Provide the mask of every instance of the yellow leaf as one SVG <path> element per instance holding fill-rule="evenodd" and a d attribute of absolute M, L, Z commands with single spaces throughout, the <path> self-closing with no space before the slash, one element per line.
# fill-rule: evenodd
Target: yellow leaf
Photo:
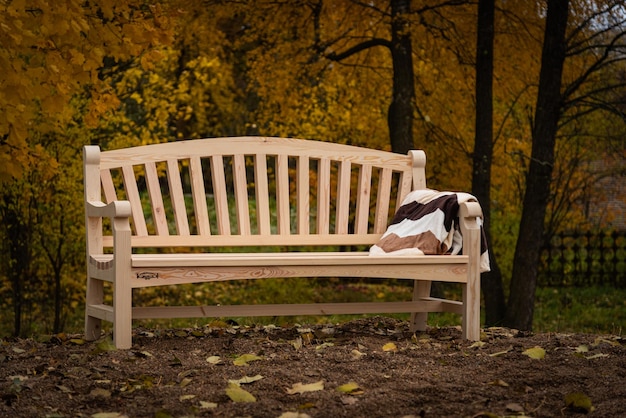
<path fill-rule="evenodd" d="M 366 354 L 359 351 L 360 350 L 354 349 L 351 352 L 353 359 L 355 359 L 357 360 L 364 356 L 366 356 Z"/>
<path fill-rule="evenodd" d="M 592 404 L 591 400 L 588 396 L 583 393 L 579 392 L 574 392 L 566 395 L 565 400 L 566 406 L 570 409 L 577 412 L 581 412 L 588 413 L 592 412 L 595 408 Z"/>
<path fill-rule="evenodd" d="M 594 355 L 584 357 L 587 359 L 592 359 L 608 357 L 610 356 L 608 354 L 600 353 L 599 353 Z"/>
<path fill-rule="evenodd" d="M 225 392 L 228 397 L 234 402 L 243 403 L 249 403 L 256 402 L 256 398 L 249 392 L 243 389 L 238 385 L 233 383 L 229 383 L 229 385 Z"/>
<path fill-rule="evenodd" d="M 262 357 L 260 357 L 254 354 L 245 354 L 236 358 L 233 362 L 234 365 L 239 366 L 244 366 L 248 365 L 249 362 L 255 361 L 262 360 Z"/>
<path fill-rule="evenodd" d="M 287 394 L 292 394 L 310 392 L 320 391 L 324 390 L 324 384 L 323 379 L 319 381 L 314 383 L 308 384 L 297 383 L 293 385 L 291 389 L 286 389 Z"/>
<path fill-rule="evenodd" d="M 258 374 L 254 376 L 244 376 L 243 378 L 236 380 L 229 380 L 229 383 L 237 384 L 237 385 L 253 383 L 254 382 L 265 378 L 261 375 Z"/>
<path fill-rule="evenodd" d="M 222 361 L 220 356 L 211 356 L 206 359 L 206 362 L 212 364 L 217 365 L 215 364 L 220 364 Z"/>
<path fill-rule="evenodd" d="M 350 382 L 345 384 L 338 387 L 337 386 L 337 390 L 343 393 L 355 395 L 364 393 L 363 392 L 363 391 L 356 382 Z"/>
<path fill-rule="evenodd" d="M 512 347 L 510 347 L 506 350 L 490 354 L 488 355 L 492 357 L 497 357 L 505 354 L 511 351 L 512 349 Z"/>
<path fill-rule="evenodd" d="M 395 343 L 391 342 L 386 344 L 385 344 L 382 349 L 387 352 L 395 352 L 397 351 L 397 347 Z"/>
<path fill-rule="evenodd" d="M 532 359 L 536 359 L 540 360 L 545 358 L 546 353 L 544 349 L 540 347 L 536 346 L 536 347 L 525 350 L 522 354 L 526 355 Z"/>
<path fill-rule="evenodd" d="M 305 413 L 288 411 L 280 415 L 278 418 L 310 418 L 310 416 L 309 415 Z"/>

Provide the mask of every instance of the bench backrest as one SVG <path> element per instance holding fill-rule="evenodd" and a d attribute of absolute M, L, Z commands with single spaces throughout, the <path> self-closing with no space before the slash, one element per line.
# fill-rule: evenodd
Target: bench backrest
<path fill-rule="evenodd" d="M 101 201 L 130 200 L 132 211 L 132 247 L 178 247 L 328 245 L 358 245 L 375 243 L 384 231 L 397 206 L 409 191 L 426 187 L 425 154 L 421 151 L 411 151 L 406 155 L 332 143 L 296 139 L 261 137 L 230 137 L 182 141 L 100 152 L 97 146 L 85 146 L 85 195 L 88 200 Z M 101 240 L 105 247 L 112 246 L 112 238 L 105 233 Z"/>

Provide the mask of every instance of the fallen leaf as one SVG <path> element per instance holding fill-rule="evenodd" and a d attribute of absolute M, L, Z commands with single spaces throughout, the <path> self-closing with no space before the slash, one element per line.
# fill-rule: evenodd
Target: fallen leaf
<path fill-rule="evenodd" d="M 498 352 L 490 354 L 488 355 L 492 357 L 496 357 L 509 353 L 512 349 L 512 347 L 509 347 L 509 348 L 503 351 Z"/>
<path fill-rule="evenodd" d="M 234 402 L 239 403 L 251 403 L 256 402 L 256 398 L 249 392 L 243 389 L 238 385 L 233 383 L 229 383 L 229 385 L 225 391 L 227 396 Z"/>
<path fill-rule="evenodd" d="M 278 417 L 281 418 L 310 418 L 310 416 L 308 414 L 299 412 L 285 412 Z"/>
<path fill-rule="evenodd" d="M 73 393 L 73 391 L 65 386 L 61 385 L 56 385 L 57 389 L 64 393 Z"/>
<path fill-rule="evenodd" d="M 589 349 L 587 345 L 580 345 L 574 350 L 578 353 L 585 353 L 589 351 Z"/>
<path fill-rule="evenodd" d="M 190 378 L 184 378 L 180 383 L 180 387 L 184 387 L 183 388 L 189 385 L 192 381 L 192 379 Z"/>
<path fill-rule="evenodd" d="M 213 364 L 215 365 L 223 363 L 222 362 L 222 360 L 220 356 L 211 356 L 206 359 L 207 364 L 208 363 Z"/>
<path fill-rule="evenodd" d="M 170 412 L 166 410 L 162 409 L 160 410 L 159 410 L 155 413 L 154 418 L 174 418 Z"/>
<path fill-rule="evenodd" d="M 322 350 L 326 348 L 334 346 L 334 343 L 330 342 L 326 342 L 317 346 L 316 345 L 316 350 Z"/>
<path fill-rule="evenodd" d="M 600 353 L 599 353 L 594 355 L 589 356 L 585 356 L 586 359 L 592 359 L 608 357 L 610 356 L 608 354 Z"/>
<path fill-rule="evenodd" d="M 360 350 L 354 349 L 351 352 L 353 358 L 355 359 L 359 359 L 364 356 L 366 356 L 366 354 L 359 351 Z"/>
<path fill-rule="evenodd" d="M 297 383 L 293 385 L 291 389 L 286 389 L 287 394 L 292 394 L 310 392 L 320 391 L 324 390 L 324 380 L 319 381 L 314 383 L 307 384 Z"/>
<path fill-rule="evenodd" d="M 262 357 L 260 357 L 254 354 L 243 354 L 235 359 L 233 362 L 234 365 L 239 366 L 244 366 L 248 365 L 249 362 L 255 361 L 262 360 Z"/>
<path fill-rule="evenodd" d="M 297 350 L 301 349 L 303 345 L 303 341 L 301 337 L 299 337 L 294 340 L 290 341 L 291 345 Z"/>
<path fill-rule="evenodd" d="M 500 379 L 496 379 L 496 380 L 490 382 L 487 384 L 494 386 L 507 387 L 510 385 L 504 381 Z"/>
<path fill-rule="evenodd" d="M 338 387 L 337 386 L 337 390 L 343 393 L 354 395 L 363 394 L 363 391 L 356 382 L 350 382 L 345 384 Z"/>
<path fill-rule="evenodd" d="M 617 346 L 621 345 L 616 341 L 612 341 L 603 337 L 597 337 L 594 341 L 594 343 L 592 344 L 594 347 L 599 345 L 603 343 L 608 344 L 612 346 Z"/>
<path fill-rule="evenodd" d="M 524 413 L 524 409 L 520 404 L 516 403 L 510 403 L 506 405 L 506 409 L 509 411 L 519 413 Z"/>
<path fill-rule="evenodd" d="M 181 395 L 179 398 L 180 401 L 190 400 L 195 398 L 196 396 L 197 395 L 189 394 L 187 395 Z"/>
<path fill-rule="evenodd" d="M 104 352 L 114 351 L 117 349 L 110 338 L 106 338 L 97 344 L 96 347 L 95 352 L 96 354 Z"/>
<path fill-rule="evenodd" d="M 212 409 L 217 408 L 218 404 L 213 402 L 201 401 L 199 402 L 201 410 L 202 409 Z"/>
<path fill-rule="evenodd" d="M 128 418 L 128 416 L 117 412 L 99 412 L 101 413 L 96 413 L 91 415 L 92 418 Z"/>
<path fill-rule="evenodd" d="M 262 375 L 256 374 L 258 375 L 252 376 L 244 376 L 243 378 L 236 380 L 229 380 L 229 383 L 237 384 L 237 385 L 253 383 L 264 378 Z"/>
<path fill-rule="evenodd" d="M 383 351 L 388 352 L 395 352 L 397 351 L 397 347 L 395 343 L 391 342 L 389 342 L 382 347 Z"/>
<path fill-rule="evenodd" d="M 86 340 L 85 340 L 81 338 L 74 338 L 69 340 L 70 343 L 76 345 L 82 345 L 86 344 Z"/>
<path fill-rule="evenodd" d="M 566 395 L 565 399 L 566 407 L 575 412 L 581 412 L 588 413 L 592 412 L 595 408 L 592 404 L 591 400 L 588 396 L 583 393 L 579 392 L 574 392 Z"/>
<path fill-rule="evenodd" d="M 306 402 L 306 403 L 299 405 L 298 408 L 300 410 L 310 409 L 315 407 L 315 404 L 312 402 Z"/>
<path fill-rule="evenodd" d="M 546 355 L 545 349 L 542 348 L 538 346 L 536 346 L 536 347 L 528 349 L 522 352 L 522 354 L 523 354 L 531 358 L 531 359 L 535 359 L 540 360 L 545 358 L 545 353 Z"/>
<path fill-rule="evenodd" d="M 91 396 L 105 398 L 110 398 L 111 396 L 111 392 L 105 389 L 101 388 L 94 388 L 90 393 Z"/>
<path fill-rule="evenodd" d="M 477 341 L 468 347 L 471 348 L 481 348 L 486 345 L 486 343 L 481 341 Z"/>

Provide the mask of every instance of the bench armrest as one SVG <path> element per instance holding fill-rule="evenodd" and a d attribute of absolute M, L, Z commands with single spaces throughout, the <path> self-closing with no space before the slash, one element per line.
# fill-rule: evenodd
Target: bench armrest
<path fill-rule="evenodd" d="M 466 202 L 460 203 L 459 208 L 459 218 L 482 218 L 483 216 L 482 209 L 479 203 L 474 201 L 470 201 Z"/>
<path fill-rule="evenodd" d="M 128 218 L 132 215 L 130 201 L 114 201 L 108 204 L 98 201 L 86 201 L 86 211 L 88 217 L 105 217 L 113 219 L 114 218 Z"/>

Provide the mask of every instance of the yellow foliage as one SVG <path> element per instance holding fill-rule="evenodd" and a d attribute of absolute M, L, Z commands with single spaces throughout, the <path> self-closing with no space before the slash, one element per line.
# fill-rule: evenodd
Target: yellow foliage
<path fill-rule="evenodd" d="M 28 163 L 30 133 L 44 124 L 62 132 L 75 113 L 69 102 L 75 94 L 93 94 L 95 103 L 91 104 L 87 121 L 93 123 L 108 109 L 116 107 L 120 102 L 102 92 L 107 86 L 99 76 L 105 57 L 120 61 L 130 60 L 148 50 L 146 62 L 156 59 L 150 49 L 169 42 L 172 32 L 169 19 L 160 7 L 141 9 L 135 6 L 132 1 L 115 2 L 110 0 L 86 3 L 73 0 L 48 1 L 42 0 L 0 2 L 0 66 L 4 79 L 0 86 L 0 113 L 6 121 L 0 127 L 0 154 L 12 156 L 13 164 L 0 164 L 0 183 L 18 177 Z"/>

